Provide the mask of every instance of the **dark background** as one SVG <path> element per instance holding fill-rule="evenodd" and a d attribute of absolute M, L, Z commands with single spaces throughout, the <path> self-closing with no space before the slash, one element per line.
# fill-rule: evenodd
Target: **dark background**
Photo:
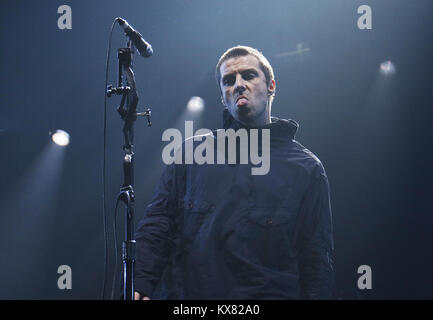
<path fill-rule="evenodd" d="M 137 123 L 135 142 L 136 164 L 136 221 L 140 218 L 162 171 L 162 131 L 178 125 L 190 96 L 200 96 L 207 103 L 198 128 L 220 129 L 223 109 L 214 77 L 214 67 L 220 55 L 229 47 L 240 44 L 256 47 L 270 60 L 276 74 L 277 92 L 272 111 L 274 116 L 294 119 L 300 123 L 297 139 L 321 159 L 327 171 L 331 186 L 335 244 L 336 298 L 357 299 L 433 298 L 433 228 L 432 111 L 433 3 L 429 0 L 387 0 L 379 1 L 335 0 L 125 1 L 9 1 L 2 1 L 0 13 L 1 50 L 0 123 L 0 299 L 99 299 L 102 288 L 104 269 L 104 247 L 102 207 L 103 112 L 105 67 L 110 27 L 115 17 L 122 16 L 152 44 L 155 54 L 149 59 L 134 56 L 134 67 L 140 98 L 139 109 L 152 106 L 153 126 L 147 129 L 143 120 Z M 106 194 L 111 248 L 114 204 L 122 179 L 121 123 L 115 109 L 120 97 L 108 100 L 107 119 L 107 181 Z M 117 25 L 114 29 L 110 63 L 109 84 L 116 81 L 116 49 L 126 44 L 124 34 Z M 357 8 L 364 3 L 372 8 L 373 30 L 359 30 Z M 372 290 L 357 289 L 357 269 L 361 264 L 372 267 Z M 59 30 L 57 9 L 62 3 L 72 7 L 72 30 Z M 57 268 L 64 263 L 72 268 L 72 290 L 59 290 Z M 53 145 L 48 134 L 58 128 L 71 134 L 71 143 L 66 149 Z M 387 60 L 394 62 L 398 71 L 392 76 L 380 75 L 379 64 Z M 298 43 L 311 50 L 301 54 L 283 54 L 295 50 Z M 112 275 L 114 261 L 112 248 L 109 257 L 109 270 Z"/>

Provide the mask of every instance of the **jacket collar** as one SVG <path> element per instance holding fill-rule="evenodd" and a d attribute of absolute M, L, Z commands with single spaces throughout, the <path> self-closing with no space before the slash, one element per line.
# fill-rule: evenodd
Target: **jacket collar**
<path fill-rule="evenodd" d="M 300 125 L 294 120 L 290 119 L 282 119 L 275 117 L 271 117 L 271 123 L 262 127 L 258 127 L 257 129 L 271 129 L 271 137 L 285 138 L 294 139 L 297 131 Z M 226 107 L 223 113 L 223 125 L 224 129 L 231 128 L 235 130 L 242 128 L 250 129 L 232 117 L 230 113 Z"/>

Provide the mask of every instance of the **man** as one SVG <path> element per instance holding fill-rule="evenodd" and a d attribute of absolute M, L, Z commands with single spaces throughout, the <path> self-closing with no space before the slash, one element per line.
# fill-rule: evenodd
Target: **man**
<path fill-rule="evenodd" d="M 332 224 L 328 183 L 324 168 L 318 158 L 293 139 L 298 127 L 296 122 L 271 117 L 271 107 L 276 88 L 273 70 L 266 58 L 254 48 L 238 46 L 226 51 L 221 57 L 216 68 L 216 76 L 221 92 L 224 109 L 224 128 L 244 129 L 270 129 L 270 171 L 265 175 L 251 175 L 251 164 L 221 165 L 211 164 L 169 165 L 163 174 L 155 195 L 139 224 L 136 234 L 137 254 L 135 283 L 136 299 L 290 299 L 304 298 L 309 299 L 330 298 L 333 278 L 333 255 Z"/>

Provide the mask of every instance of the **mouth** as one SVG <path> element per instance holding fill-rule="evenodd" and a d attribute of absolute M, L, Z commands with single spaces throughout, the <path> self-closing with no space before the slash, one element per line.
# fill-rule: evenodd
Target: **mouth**
<path fill-rule="evenodd" d="M 244 96 L 243 95 L 239 96 L 236 100 L 236 104 L 239 106 L 242 106 L 247 104 L 248 103 L 248 99 Z"/>

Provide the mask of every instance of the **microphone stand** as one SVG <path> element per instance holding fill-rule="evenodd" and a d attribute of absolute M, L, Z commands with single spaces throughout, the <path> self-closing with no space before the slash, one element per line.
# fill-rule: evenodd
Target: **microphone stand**
<path fill-rule="evenodd" d="M 138 97 L 134 74 L 132 70 L 132 59 L 133 49 L 129 40 L 126 47 L 118 49 L 118 86 L 114 88 L 110 84 L 107 89 L 107 95 L 109 98 L 113 94 L 122 95 L 121 102 L 117 110 L 124 123 L 123 129 L 124 139 L 123 151 L 124 149 L 123 167 L 124 179 L 117 200 L 122 202 L 126 205 L 125 220 L 125 236 L 122 245 L 123 277 L 123 300 L 134 300 L 134 276 L 135 248 L 136 242 L 134 239 L 134 209 L 135 199 L 133 187 L 134 181 L 134 151 L 133 153 L 134 123 L 138 116 L 146 116 L 148 125 L 151 126 L 150 118 L 151 112 L 149 108 L 141 114 L 136 112 L 138 101 Z M 127 79 L 127 86 L 122 86 L 122 78 L 124 68 Z"/>

